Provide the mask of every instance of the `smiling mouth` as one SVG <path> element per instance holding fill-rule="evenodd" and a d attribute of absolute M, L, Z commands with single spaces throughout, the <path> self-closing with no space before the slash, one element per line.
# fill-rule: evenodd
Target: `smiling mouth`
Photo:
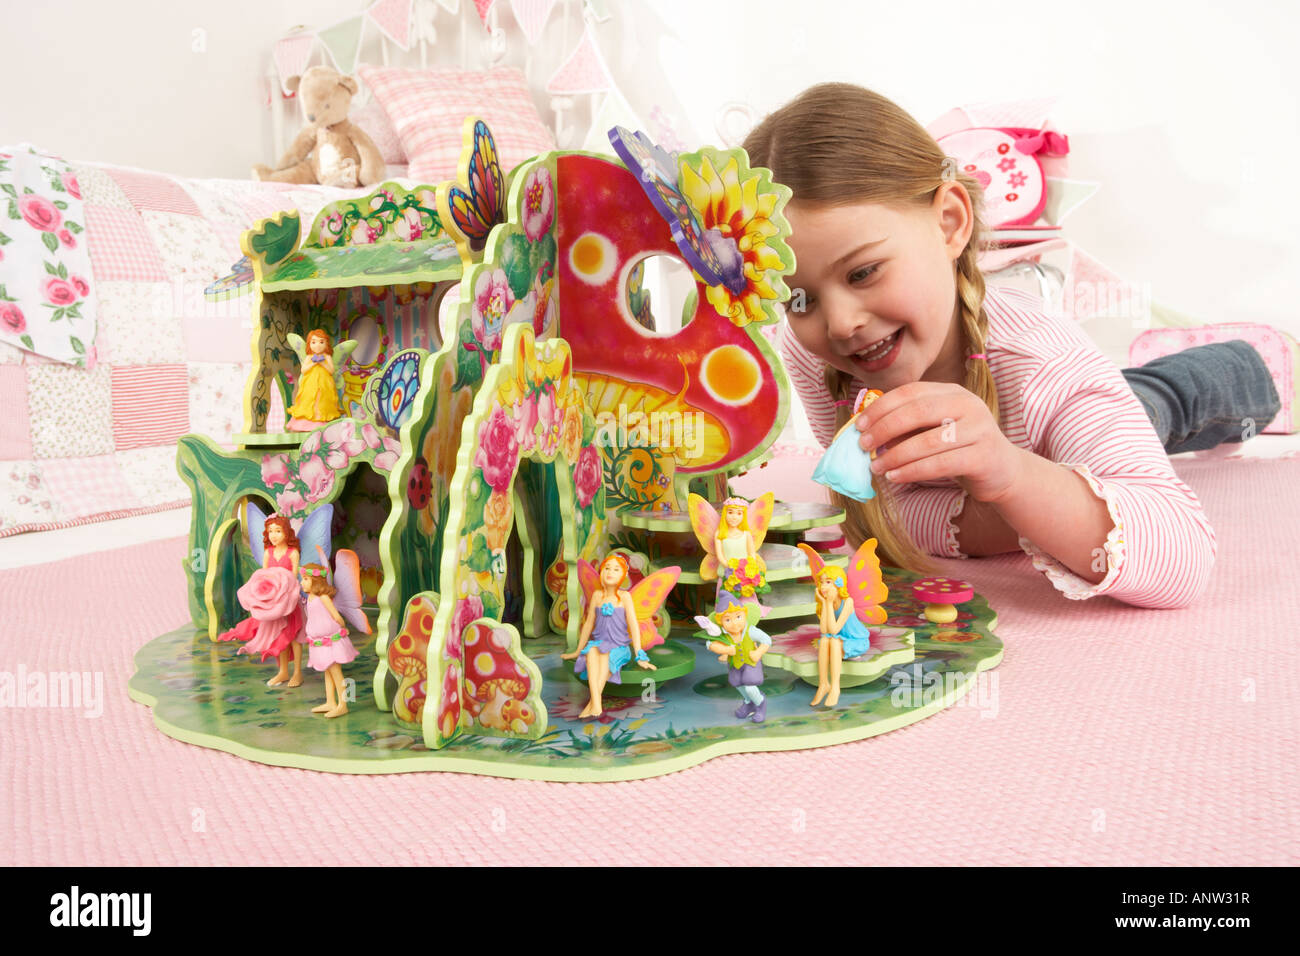
<path fill-rule="evenodd" d="M 880 340 L 864 349 L 854 353 L 851 357 L 856 360 L 868 362 L 881 358 L 888 353 L 895 343 L 903 329 L 899 329 L 885 338 Z"/>

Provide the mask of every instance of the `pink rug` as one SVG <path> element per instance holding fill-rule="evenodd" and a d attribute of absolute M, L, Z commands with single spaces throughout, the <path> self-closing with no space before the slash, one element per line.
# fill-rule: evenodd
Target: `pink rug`
<path fill-rule="evenodd" d="M 1 574 L 0 673 L 86 671 L 102 674 L 102 717 L 44 707 L 0 709 L 0 864 L 325 864 L 339 861 L 324 849 L 340 847 L 348 864 L 881 864 L 1294 865 L 1300 862 L 1300 708 L 1293 685 L 1297 672 L 1295 546 L 1300 537 L 1300 460 L 1179 461 L 1178 471 L 1201 497 L 1220 537 L 1219 571 L 1204 602 L 1186 611 L 1141 611 L 1106 600 L 1067 602 L 1021 556 L 947 563 L 950 570 L 970 579 L 999 612 L 1006 657 L 981 690 L 983 706 L 963 705 L 879 738 L 819 750 L 724 757 L 676 774 L 641 782 L 595 785 L 522 782 L 452 774 L 345 776 L 267 767 L 172 740 L 153 728 L 150 710 L 126 697 L 136 647 L 187 620 L 181 572 L 186 543 L 178 539 Z M 778 462 L 761 475 L 770 485 L 800 485 L 812 462 Z"/>

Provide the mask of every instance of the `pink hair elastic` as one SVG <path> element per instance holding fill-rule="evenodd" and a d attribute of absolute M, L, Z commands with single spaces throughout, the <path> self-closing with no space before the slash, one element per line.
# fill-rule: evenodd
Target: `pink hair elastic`
<path fill-rule="evenodd" d="M 856 403 L 851 400 L 840 400 L 834 402 L 835 407 L 846 406 L 852 406 Z"/>
<path fill-rule="evenodd" d="M 984 353 L 972 353 L 968 355 L 968 359 L 980 359 L 987 360 L 988 356 Z"/>

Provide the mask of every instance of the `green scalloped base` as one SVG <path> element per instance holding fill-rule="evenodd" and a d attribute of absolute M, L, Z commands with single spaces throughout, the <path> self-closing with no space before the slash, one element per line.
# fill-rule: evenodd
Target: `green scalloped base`
<path fill-rule="evenodd" d="M 741 702 L 713 654 L 697 652 L 693 672 L 662 687 L 644 686 L 639 696 L 607 697 L 604 716 L 598 721 L 572 719 L 587 701 L 587 687 L 570 676 L 560 681 L 562 638 L 527 640 L 524 646 L 543 674 L 548 726 L 539 740 L 514 740 L 464 735 L 439 752 L 424 748 L 419 731 L 376 709 L 368 687 L 376 664 L 372 642 L 359 646 L 359 658 L 345 668 L 345 677 L 355 681 L 357 698 L 347 715 L 330 720 L 309 711 L 324 700 L 322 677 L 309 669 L 302 688 L 265 687 L 275 668 L 235 656 L 236 645 L 215 643 L 189 626 L 156 638 L 137 653 L 129 690 L 132 698 L 153 708 L 155 726 L 173 738 L 268 764 L 342 773 L 456 772 L 559 781 L 606 781 L 640 779 L 684 769 L 719 755 L 801 749 L 856 741 L 911 724 L 958 702 L 987 706 L 997 678 L 973 679 L 1000 662 L 1004 648 L 992 630 L 997 618 L 980 596 L 960 631 L 907 621 L 916 634 L 915 660 L 859 687 L 845 687 L 836 709 L 809 706 L 815 688 L 777 667 L 766 667 L 767 720 L 762 725 L 736 719 L 733 712 Z"/>

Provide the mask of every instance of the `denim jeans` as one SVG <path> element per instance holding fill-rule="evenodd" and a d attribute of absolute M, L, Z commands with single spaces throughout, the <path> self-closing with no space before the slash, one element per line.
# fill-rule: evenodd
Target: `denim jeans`
<path fill-rule="evenodd" d="M 1160 357 L 1140 367 L 1123 369 L 1122 373 L 1142 404 L 1168 454 L 1209 449 L 1222 443 L 1241 442 L 1265 429 L 1282 407 L 1270 373 L 1257 351 L 1243 340 L 1230 341 L 1197 346 Z"/>

